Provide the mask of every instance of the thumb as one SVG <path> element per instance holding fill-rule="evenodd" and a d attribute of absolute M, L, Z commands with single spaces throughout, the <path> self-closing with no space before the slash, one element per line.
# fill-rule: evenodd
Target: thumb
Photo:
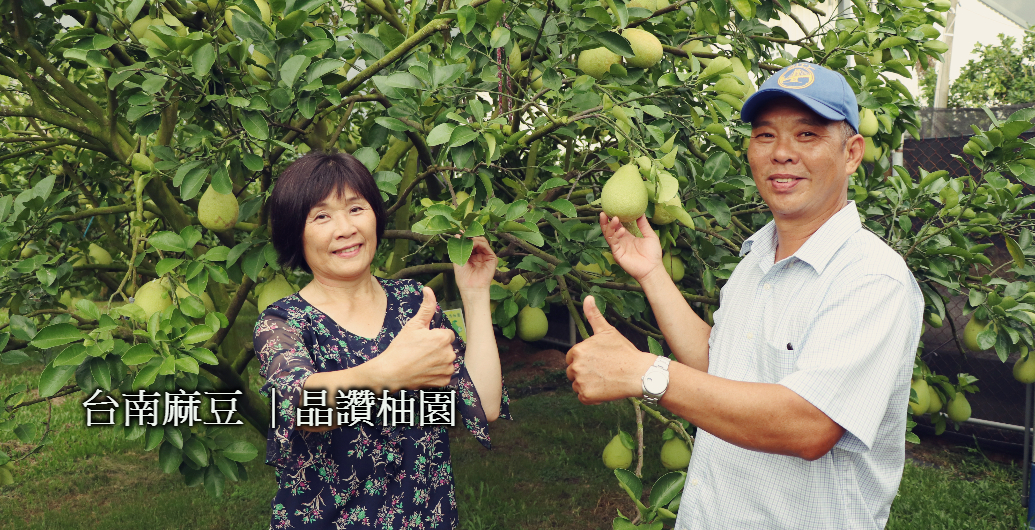
<path fill-rule="evenodd" d="M 584 301 L 584 313 L 593 330 L 593 334 L 599 334 L 612 328 L 612 327 L 600 312 L 596 304 L 593 296 L 588 296 Z"/>
<path fill-rule="evenodd" d="M 639 217 L 636 222 L 638 228 L 639 228 L 645 239 L 657 239 L 657 235 L 644 214 Z"/>
<path fill-rule="evenodd" d="M 424 286 L 423 291 L 423 300 L 420 307 L 416 313 L 407 323 L 407 327 L 414 327 L 420 329 L 428 329 L 437 308 L 437 300 L 433 290 L 429 287 Z"/>

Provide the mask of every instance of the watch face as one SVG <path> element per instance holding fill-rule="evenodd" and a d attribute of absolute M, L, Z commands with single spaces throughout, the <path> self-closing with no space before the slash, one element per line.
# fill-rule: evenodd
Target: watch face
<path fill-rule="evenodd" d="M 661 374 L 649 374 L 644 377 L 644 389 L 652 394 L 659 394 L 665 391 L 667 387 L 667 382 L 665 377 Z"/>

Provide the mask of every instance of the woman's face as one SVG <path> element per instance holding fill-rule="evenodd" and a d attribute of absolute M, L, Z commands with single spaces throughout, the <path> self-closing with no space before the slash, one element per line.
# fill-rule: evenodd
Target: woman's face
<path fill-rule="evenodd" d="M 377 241 L 376 229 L 377 220 L 374 212 L 367 200 L 347 187 L 342 197 L 332 194 L 314 206 L 308 214 L 303 234 L 303 244 L 305 259 L 315 276 L 335 280 L 357 279 L 370 274 L 370 266 L 376 253 Z"/>

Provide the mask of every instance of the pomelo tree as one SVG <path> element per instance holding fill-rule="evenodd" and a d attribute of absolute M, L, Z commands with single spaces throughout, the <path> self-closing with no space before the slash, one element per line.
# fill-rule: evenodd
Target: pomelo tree
<path fill-rule="evenodd" d="M 950 178 L 943 170 L 891 168 L 890 153 L 917 124 L 917 102 L 896 76 L 910 76 L 913 65 L 945 50 L 937 40 L 947 1 L 855 1 L 850 11 L 836 14 L 800 0 L 593 1 L 375 0 L 340 4 L 323 0 L 92 1 L 2 2 L 0 26 L 0 301 L 8 308 L 0 339 L 3 363 L 42 371 L 37 387 L 1 389 L 0 432 L 40 449 L 50 434 L 45 426 L 20 421 L 21 409 L 63 395 L 123 397 L 136 392 L 240 391 L 237 414 L 264 434 L 270 414 L 249 373 L 252 329 L 259 309 L 308 281 L 297 272 L 279 271 L 269 236 L 267 200 L 280 170 L 308 149 L 344 150 L 359 158 L 376 177 L 391 218 L 374 266 L 376 275 L 421 278 L 449 299 L 451 262 L 466 261 L 473 236 L 487 235 L 502 260 L 492 293 L 494 321 L 508 338 L 515 336 L 523 308 L 570 312 L 581 336 L 588 334 L 576 304 L 591 293 L 611 319 L 662 352 L 663 339 L 639 286 L 613 264 L 597 224 L 603 189 L 613 172 L 625 165 L 646 189 L 646 207 L 686 299 L 709 321 L 744 240 L 770 219 L 743 157 L 750 129 L 737 119 L 742 100 L 773 72 L 798 60 L 821 63 L 846 74 L 866 114 L 871 151 L 850 184 L 867 226 L 903 254 L 924 290 L 928 321 L 944 321 L 947 296 L 963 292 L 982 327 L 976 345 L 1005 354 L 1033 343 L 1030 312 L 1034 308 L 1030 197 L 1020 193 L 1021 182 L 1035 185 L 1035 147 L 1018 139 L 1035 114 L 1024 111 L 976 136 L 962 158 L 973 167 L 972 177 Z M 217 494 L 258 451 L 225 427 L 125 427 L 124 433 L 159 451 L 159 466 Z M 916 376 L 935 388 L 943 403 L 976 387 L 966 374 L 953 382 L 917 363 Z M 636 416 L 647 413 L 689 443 L 684 425 L 635 401 Z M 660 497 L 641 507 L 640 521 L 666 517 Z M 1012 260 L 996 262 L 990 240 L 1005 241 Z M 0 455 L 6 473 L 25 453 Z M 623 484 L 635 494 L 638 472 L 624 475 Z M 539 336 L 542 321 L 524 326 L 529 336 Z M 797 39 L 782 24 L 801 26 Z"/>

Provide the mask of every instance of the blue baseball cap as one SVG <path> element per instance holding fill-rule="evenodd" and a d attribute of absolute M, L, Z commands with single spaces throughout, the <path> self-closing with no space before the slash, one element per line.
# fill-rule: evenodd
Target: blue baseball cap
<path fill-rule="evenodd" d="M 815 64 L 802 62 L 791 65 L 777 72 L 764 82 L 760 89 L 747 99 L 741 110 L 741 119 L 745 122 L 751 123 L 764 108 L 767 102 L 780 97 L 789 96 L 799 101 L 824 118 L 834 121 L 847 121 L 857 133 L 859 129 L 859 114 L 856 96 L 844 77 L 839 73 Z"/>

